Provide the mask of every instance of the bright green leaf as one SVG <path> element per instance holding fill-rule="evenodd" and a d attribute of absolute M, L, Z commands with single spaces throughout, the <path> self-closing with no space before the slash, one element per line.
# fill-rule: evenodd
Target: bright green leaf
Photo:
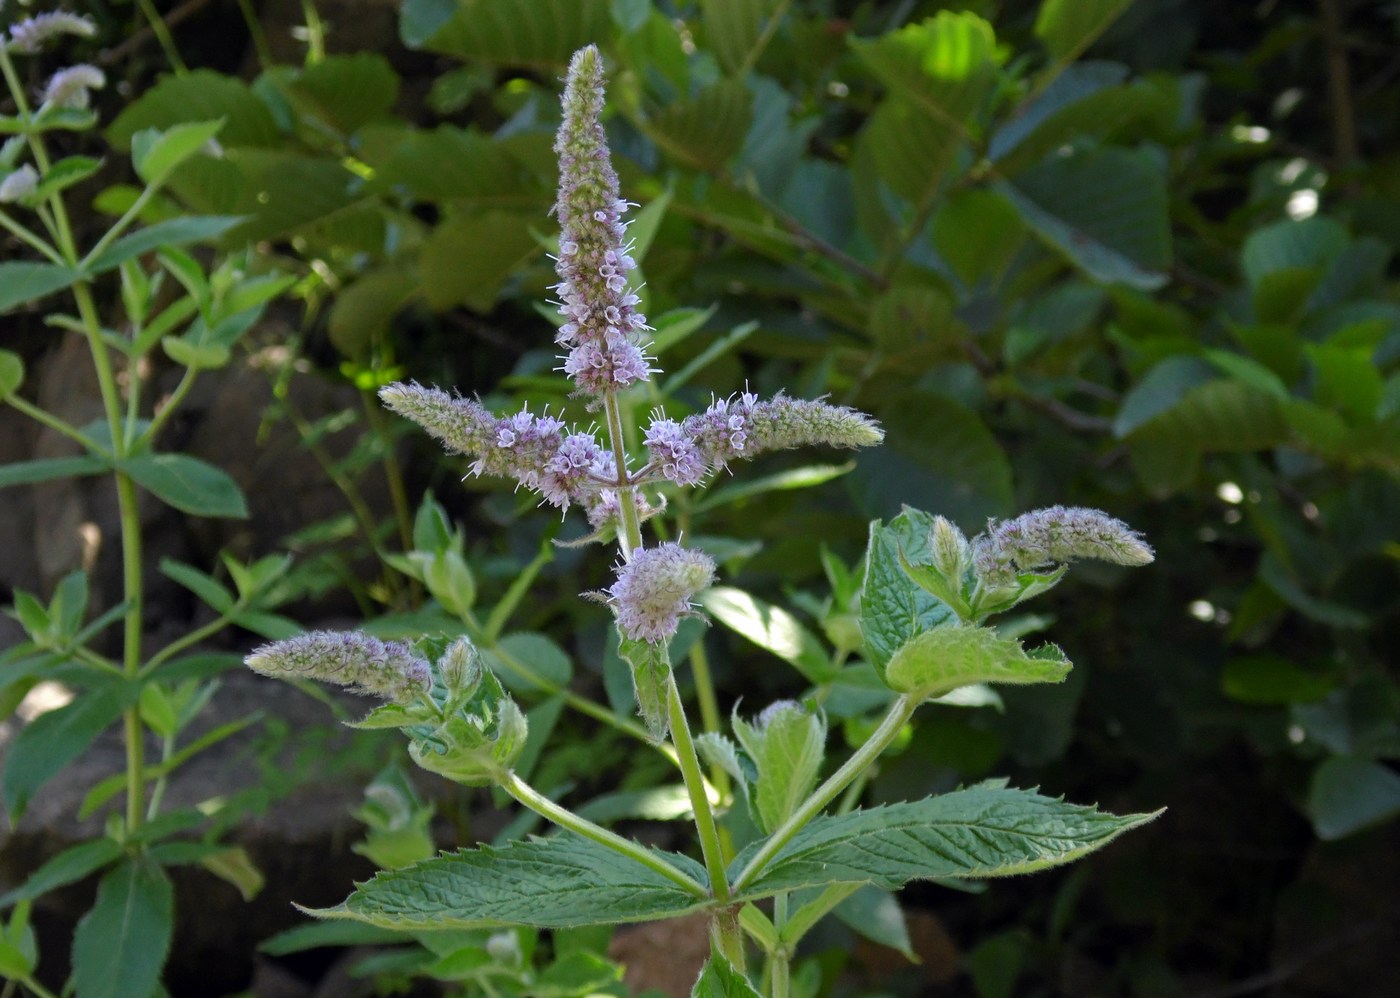
<path fill-rule="evenodd" d="M 133 165 L 138 175 L 149 185 L 159 185 L 183 162 L 204 148 L 223 127 L 224 119 L 210 121 L 189 121 L 174 125 L 163 131 L 145 130 L 131 136 Z"/>
<path fill-rule="evenodd" d="M 141 454 L 121 461 L 118 468 L 169 505 L 183 512 L 206 517 L 246 518 L 249 513 L 240 488 L 226 472 L 197 458 L 181 454 Z"/>
<path fill-rule="evenodd" d="M 1026 684 L 1063 681 L 1071 665 L 1057 646 L 1045 645 L 1028 652 L 1016 640 L 1004 637 L 988 627 L 958 625 L 940 628 L 917 635 L 897 650 L 886 665 L 885 678 L 890 687 L 903 693 L 918 693 L 927 698 L 941 696 L 959 687 L 976 683 Z"/>
<path fill-rule="evenodd" d="M 836 674 L 831 658 L 821 641 L 790 613 L 736 588 L 719 586 L 701 593 L 696 600 L 708 613 L 736 633 L 794 666 L 812 683 L 822 683 Z"/>
<path fill-rule="evenodd" d="M 0 401 L 5 400 L 15 393 L 24 381 L 25 369 L 23 362 L 19 355 L 7 350 L 0 350 Z"/>

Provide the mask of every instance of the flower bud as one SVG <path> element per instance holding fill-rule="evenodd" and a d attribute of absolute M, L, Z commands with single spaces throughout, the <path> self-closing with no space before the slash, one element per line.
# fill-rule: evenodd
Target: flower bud
<path fill-rule="evenodd" d="M 465 637 L 461 637 L 452 642 L 437 661 L 437 671 L 452 700 L 464 700 L 470 697 L 481 681 L 483 669 L 478 659 L 477 651 L 471 642 Z"/>
<path fill-rule="evenodd" d="M 954 588 L 961 586 L 963 577 L 972 564 L 971 546 L 959 528 L 945 517 L 936 515 L 930 535 L 932 564 Z"/>
<path fill-rule="evenodd" d="M 257 673 L 274 678 L 302 678 L 322 680 L 349 687 L 352 691 L 377 695 L 397 703 L 408 704 L 431 689 L 431 668 L 412 646 L 402 642 L 385 642 L 358 632 L 314 631 L 289 639 L 260 646 L 246 657 L 245 664 Z"/>

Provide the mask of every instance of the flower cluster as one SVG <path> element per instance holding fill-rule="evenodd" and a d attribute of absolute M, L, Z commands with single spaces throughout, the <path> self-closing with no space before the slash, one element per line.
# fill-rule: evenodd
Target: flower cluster
<path fill-rule="evenodd" d="M 1005 585 L 1014 582 L 1017 573 L 1082 559 L 1095 559 L 1128 566 L 1142 566 L 1154 560 L 1153 550 L 1138 533 L 1121 521 L 1099 510 L 1058 505 L 1027 513 L 1010 520 L 989 523 L 987 531 L 972 540 L 972 553 L 977 573 L 987 585 Z"/>
<path fill-rule="evenodd" d="M 431 689 L 432 679 L 430 664 L 407 643 L 387 642 L 356 632 L 312 631 L 297 637 L 260 646 L 247 656 L 244 663 L 254 671 L 273 678 L 305 678 L 322 680 L 349 687 L 355 691 L 378 695 L 397 703 L 409 703 Z"/>
<path fill-rule="evenodd" d="M 690 600 L 713 582 L 715 567 L 713 560 L 701 551 L 684 548 L 672 541 L 635 551 L 631 559 L 619 568 L 617 581 L 607 590 L 608 601 L 615 609 L 619 626 L 624 636 L 633 640 L 656 642 L 667 640 L 675 634 L 681 617 L 690 609 Z"/>
<path fill-rule="evenodd" d="M 628 290 L 627 272 L 636 266 L 624 243 L 625 226 L 620 217 L 628 206 L 619 196 L 619 186 L 600 118 L 604 100 L 602 58 L 596 47 L 589 46 L 576 53 L 570 64 L 563 101 L 563 117 L 554 148 L 560 159 L 560 184 L 555 208 L 561 225 L 557 270 L 560 280 L 555 287 L 561 299 L 559 311 L 567 319 L 557 332 L 556 343 L 569 349 L 562 368 L 576 383 L 581 393 L 597 398 L 649 378 L 648 361 L 637 338 L 647 327 L 644 316 L 636 308 L 640 299 Z"/>

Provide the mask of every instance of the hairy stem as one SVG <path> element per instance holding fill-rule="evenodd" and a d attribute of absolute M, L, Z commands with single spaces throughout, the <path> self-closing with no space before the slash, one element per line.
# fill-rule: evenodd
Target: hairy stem
<path fill-rule="evenodd" d="M 555 824 L 626 856 L 671 881 L 696 898 L 709 898 L 709 893 L 704 886 L 648 849 L 584 818 L 545 797 L 511 771 L 500 774 L 500 784 L 503 790 L 521 804 Z"/>

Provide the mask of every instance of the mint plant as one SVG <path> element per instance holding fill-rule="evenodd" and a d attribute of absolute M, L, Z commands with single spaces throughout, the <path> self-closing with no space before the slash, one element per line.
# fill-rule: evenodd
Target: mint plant
<path fill-rule="evenodd" d="M 604 65 L 592 46 L 577 51 L 570 63 L 555 150 L 560 158 L 558 275 L 562 368 L 601 431 L 581 430 L 548 413 L 494 414 L 478 401 L 412 383 L 391 385 L 380 392 L 386 406 L 423 426 L 450 451 L 471 458 L 473 474 L 509 477 L 556 508 L 582 507 L 598 542 L 617 544 L 616 578 L 597 598 L 611 610 L 647 735 L 681 773 L 691 807 L 698 857 L 647 847 L 583 817 L 534 788 L 514 769 L 528 738 L 525 717 L 469 639 L 388 643 L 365 635 L 316 632 L 263 646 L 248 656 L 247 665 L 267 676 L 321 678 L 386 698 L 354 726 L 402 729 L 416 764 L 466 786 L 494 786 L 563 830 L 561 834 L 450 853 L 378 874 L 338 906 L 312 914 L 408 931 L 517 925 L 556 930 L 707 913 L 711 926 L 711 958 L 695 987 L 695 995 L 789 995 L 795 948 L 818 920 L 866 884 L 892 891 L 913 879 L 989 878 L 1033 871 L 1075 860 L 1155 815 L 1116 816 L 991 781 L 923 800 L 824 814 L 891 746 L 921 704 L 975 684 L 1059 682 L 1071 664 L 1054 644 L 1030 648 L 989 626 L 989 619 L 1057 585 L 1070 561 L 1089 557 L 1134 566 L 1152 561 L 1152 550 L 1128 526 L 1098 511 L 1052 507 L 999 523 L 969 540 L 949 520 L 911 509 L 871 527 L 855 639 L 891 697 L 883 718 L 848 758 L 826 774 L 826 720 L 817 704 L 780 700 L 750 720 L 735 714 L 732 740 L 716 730 L 694 735 L 670 660 L 669 644 L 717 575 L 713 557 L 681 540 L 647 539 L 646 523 L 664 513 L 659 488 L 694 488 L 730 465 L 769 451 L 814 445 L 854 448 L 879 444 L 882 430 L 861 412 L 823 402 L 741 393 L 677 421 L 658 411 L 644 428 L 630 424 L 634 391 L 656 373 L 635 289 L 619 191 L 602 125 Z M 762 835 L 735 853 L 719 830 L 717 809 L 745 806 Z M 702 758 L 730 781 L 727 796 L 703 774 Z M 761 974 L 748 969 L 749 943 L 765 957 Z"/>
<path fill-rule="evenodd" d="M 86 133 L 98 123 L 89 93 L 105 85 L 103 72 L 78 64 L 54 72 L 34 103 L 16 65 L 60 39 L 93 35 L 95 25 L 84 17 L 59 11 L 18 19 L 0 39 L 0 68 L 11 104 L 0 123 L 0 226 L 30 257 L 0 263 L 0 315 L 43 300 L 44 320 L 54 331 L 84 340 L 100 396 L 102 417 L 80 427 L 24 395 L 25 366 L 19 353 L 0 349 L 0 401 L 74 444 L 74 455 L 16 462 L 0 467 L 0 488 L 76 477 L 105 476 L 115 489 L 123 589 L 118 604 L 99 613 L 89 607 L 89 576 L 81 568 L 62 578 L 49 598 L 17 590 L 10 611 L 27 638 L 0 654 L 0 699 L 8 716 L 40 680 L 60 683 L 73 693 L 71 701 L 31 720 L 7 746 L 0 792 L 10 823 L 17 823 L 44 787 L 113 727 L 120 727 L 125 766 L 87 790 L 78 818 L 106 813 L 105 834 L 61 851 L 0 900 L 11 916 L 0 934 L 0 976 L 38 996 L 52 996 L 29 921 L 30 906 L 46 893 L 98 874 L 96 902 L 74 932 L 67 995 L 157 994 L 176 919 L 170 866 L 195 863 L 231 882 L 247 896 L 260 887 L 260 876 L 242 852 L 218 841 L 198 808 L 168 808 L 165 795 L 173 773 L 191 757 L 256 722 L 255 714 L 201 732 L 194 724 L 219 687 L 215 674 L 237 664 L 237 657 L 196 651 L 204 641 L 234 624 L 274 638 L 295 630 L 271 610 L 293 593 L 285 576 L 290 559 L 274 555 L 245 564 L 226 557 L 221 571 L 231 586 L 196 567 L 167 559 L 159 569 L 213 609 L 209 621 L 154 649 L 149 640 L 140 492 L 188 516 L 246 517 L 245 499 L 232 477 L 202 459 L 161 449 L 162 432 L 178 414 L 200 374 L 229 365 L 235 346 L 289 282 L 277 274 L 257 274 L 244 253 L 217 253 L 211 268 L 181 247 L 219 237 L 239 220 L 232 217 L 191 215 L 143 224 L 173 170 L 214 141 L 220 120 L 140 132 L 133 143 L 132 165 L 142 184 L 92 245 L 83 245 L 69 198 L 75 185 L 99 173 L 103 160 L 78 153 L 54 158 L 54 133 Z M 168 362 L 180 373 L 168 395 L 155 397 L 154 376 Z"/>

